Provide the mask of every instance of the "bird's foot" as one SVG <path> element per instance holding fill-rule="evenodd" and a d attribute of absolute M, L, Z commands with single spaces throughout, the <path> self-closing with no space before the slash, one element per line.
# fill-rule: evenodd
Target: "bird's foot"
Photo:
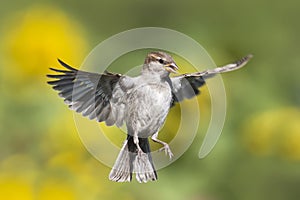
<path fill-rule="evenodd" d="M 133 139 L 135 144 L 136 144 L 137 147 L 136 152 L 137 150 L 137 154 L 139 157 L 143 156 L 141 155 L 145 153 L 143 151 L 139 145 L 139 139 L 136 135 Z"/>
<path fill-rule="evenodd" d="M 168 157 L 169 155 L 170 161 L 174 155 L 173 154 L 168 144 L 164 144 L 164 146 L 158 150 L 161 151 L 165 151 L 165 153 Z"/>
<path fill-rule="evenodd" d="M 137 147 L 137 153 L 140 158 L 142 155 L 143 153 L 144 155 L 144 153 L 140 146 L 138 144 Z"/>

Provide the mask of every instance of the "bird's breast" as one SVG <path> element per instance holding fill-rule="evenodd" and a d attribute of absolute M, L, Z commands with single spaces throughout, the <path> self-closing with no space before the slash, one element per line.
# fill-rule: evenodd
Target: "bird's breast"
<path fill-rule="evenodd" d="M 168 113 L 170 107 L 170 103 L 172 98 L 170 86 L 166 83 L 149 83 L 147 84 L 143 84 L 133 88 L 128 97 L 127 108 L 128 108 L 127 113 L 127 125 L 131 126 L 131 127 L 140 131 L 145 131 L 147 134 L 151 135 L 153 131 L 157 131 L 163 124 Z"/>
<path fill-rule="evenodd" d="M 129 94 L 129 98 L 131 102 L 135 102 L 135 105 L 132 106 L 138 107 L 140 106 L 145 107 L 149 107 L 150 110 L 154 105 L 165 108 L 165 105 L 169 105 L 172 97 L 171 94 L 171 88 L 166 84 L 144 84 L 138 86 L 132 90 L 131 94 Z"/>

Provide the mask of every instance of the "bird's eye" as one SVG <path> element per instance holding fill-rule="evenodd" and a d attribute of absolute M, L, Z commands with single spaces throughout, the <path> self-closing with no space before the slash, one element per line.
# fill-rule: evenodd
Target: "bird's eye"
<path fill-rule="evenodd" d="M 164 60 L 162 59 L 160 59 L 158 60 L 160 64 L 164 64 Z"/>

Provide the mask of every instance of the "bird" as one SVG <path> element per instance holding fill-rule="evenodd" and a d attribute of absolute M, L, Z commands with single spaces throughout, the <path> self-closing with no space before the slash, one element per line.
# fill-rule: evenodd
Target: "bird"
<path fill-rule="evenodd" d="M 57 60 L 65 69 L 49 68 L 56 74 L 46 74 L 51 80 L 46 83 L 51 85 L 53 89 L 59 91 L 59 96 L 63 98 L 65 103 L 73 110 L 92 120 L 100 122 L 105 122 L 107 126 L 115 125 L 120 128 L 125 122 L 127 130 L 127 136 L 112 168 L 109 175 L 109 180 L 117 182 L 130 182 L 134 173 L 138 182 L 143 183 L 150 181 L 156 181 L 158 177 L 151 155 L 149 140 L 150 137 L 152 141 L 162 145 L 160 151 L 164 151 L 167 156 L 172 160 L 173 154 L 167 143 L 158 139 L 158 134 L 165 121 L 169 111 L 175 104 L 187 99 L 192 98 L 200 93 L 200 87 L 205 85 L 207 79 L 219 74 L 236 70 L 244 66 L 252 58 L 252 54 L 243 57 L 237 61 L 214 69 L 210 69 L 200 72 L 178 74 L 178 67 L 171 55 L 165 52 L 159 51 L 155 51 L 147 54 L 139 76 L 133 77 L 107 71 L 100 73 L 88 72 L 74 68 L 59 59 Z"/>

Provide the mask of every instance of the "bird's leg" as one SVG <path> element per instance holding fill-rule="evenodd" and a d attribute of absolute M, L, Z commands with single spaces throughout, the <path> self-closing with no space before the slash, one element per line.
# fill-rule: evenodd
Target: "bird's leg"
<path fill-rule="evenodd" d="M 140 146 L 139 145 L 139 139 L 137 134 L 134 134 L 133 139 L 133 140 L 137 147 L 138 153 L 139 154 L 143 153 L 143 152 Z"/>
<path fill-rule="evenodd" d="M 156 134 L 153 134 L 151 138 L 154 142 L 162 144 L 164 146 L 160 149 L 159 150 L 159 151 L 163 151 L 164 150 L 166 154 L 167 155 L 168 155 L 171 160 L 173 156 L 173 154 L 168 144 L 167 143 L 162 141 L 158 139 L 158 132 L 154 133 Z"/>

